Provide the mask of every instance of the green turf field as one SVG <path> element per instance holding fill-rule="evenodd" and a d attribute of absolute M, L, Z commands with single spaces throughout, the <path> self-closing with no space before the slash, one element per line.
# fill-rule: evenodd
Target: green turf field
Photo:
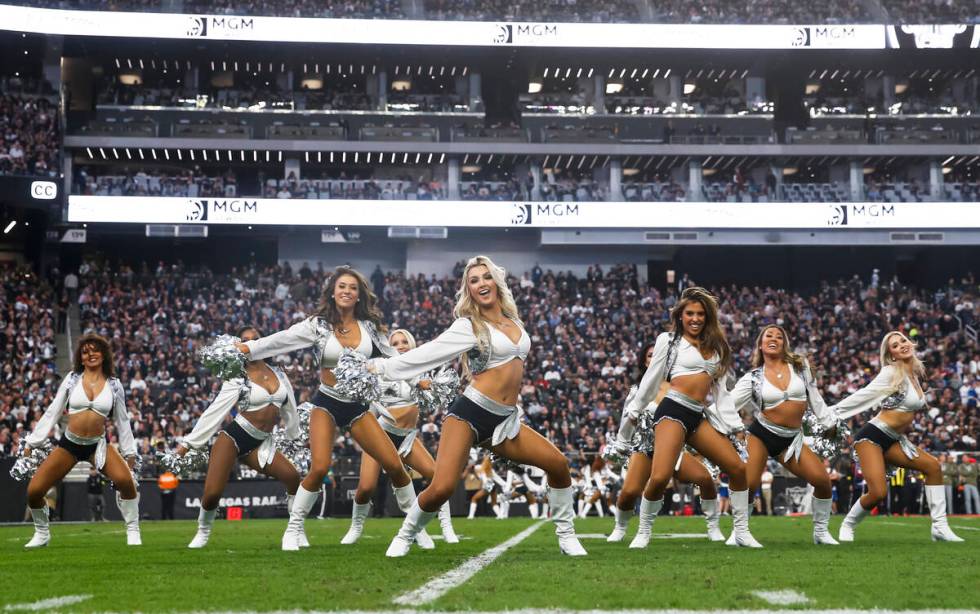
<path fill-rule="evenodd" d="M 762 550 L 735 549 L 697 537 L 655 539 L 645 552 L 593 538 L 582 539 L 591 556 L 573 560 L 559 555 L 551 523 L 546 523 L 468 580 L 431 602 L 413 604 L 419 610 L 499 610 L 523 608 L 618 609 L 768 609 L 781 607 L 827 609 L 979 609 L 980 598 L 980 518 L 953 518 L 950 523 L 967 542 L 961 544 L 931 543 L 926 518 L 871 518 L 859 527 L 858 542 L 834 548 L 811 545 L 809 518 L 752 518 L 753 533 L 767 547 Z M 403 610 L 393 600 L 521 532 L 535 520 L 454 519 L 463 541 L 450 546 L 437 539 L 435 552 L 414 551 L 405 559 L 388 560 L 382 555 L 399 523 L 398 519 L 370 520 L 358 546 L 340 546 L 348 520 L 307 521 L 311 549 L 297 553 L 280 552 L 278 543 L 285 521 L 217 522 L 209 546 L 192 552 L 185 547 L 196 529 L 193 522 L 144 522 L 142 548 L 127 548 L 121 523 L 52 525 L 52 545 L 37 551 L 22 550 L 33 529 L 25 525 L 0 528 L 0 611 L 13 610 L 7 606 L 69 595 L 92 595 L 85 600 L 59 609 L 74 612 L 129 611 L 151 612 L 313 610 Z M 659 518 L 654 532 L 664 534 L 704 534 L 704 523 L 698 518 Z M 777 606 L 754 595 L 753 591 L 796 591 L 810 600 L 805 605 Z M 607 533 L 613 523 L 609 518 L 576 521 L 580 534 Z M 722 530 L 730 531 L 730 519 L 723 519 Z M 841 517 L 831 520 L 835 533 Z M 438 534 L 437 522 L 429 530 Z"/>

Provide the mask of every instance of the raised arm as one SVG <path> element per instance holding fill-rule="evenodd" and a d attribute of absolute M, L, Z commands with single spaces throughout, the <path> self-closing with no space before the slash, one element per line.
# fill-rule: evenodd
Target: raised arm
<path fill-rule="evenodd" d="M 654 400 L 666 375 L 666 366 L 670 337 L 670 333 L 661 333 L 657 338 L 652 359 L 638 387 L 637 393 L 624 410 L 637 417 L 641 410 Z"/>
<path fill-rule="evenodd" d="M 66 406 L 68 401 L 68 387 L 71 374 L 69 372 L 63 379 L 56 393 L 55 397 L 37 422 L 33 431 L 25 438 L 25 442 L 28 447 L 32 448 L 42 444 L 48 437 L 53 427 L 60 417 Z"/>
<path fill-rule="evenodd" d="M 307 348 L 315 344 L 317 337 L 315 325 L 311 319 L 307 318 L 293 325 L 288 329 L 254 340 L 244 342 L 251 360 L 259 360 Z"/>
<path fill-rule="evenodd" d="M 224 419 L 237 403 L 242 384 L 242 379 L 233 379 L 224 381 L 217 396 L 203 413 L 190 433 L 183 438 L 183 442 L 187 447 L 197 449 L 203 448 L 222 424 Z"/>
<path fill-rule="evenodd" d="M 835 412 L 842 420 L 870 410 L 877 406 L 880 402 L 895 391 L 891 383 L 895 367 L 888 364 L 879 373 L 868 385 L 845 398 L 829 409 Z"/>
<path fill-rule="evenodd" d="M 409 380 L 435 368 L 439 367 L 476 346 L 477 342 L 470 320 L 466 318 L 458 318 L 447 330 L 431 341 L 396 357 L 373 359 L 371 363 L 376 373 L 386 380 Z"/>

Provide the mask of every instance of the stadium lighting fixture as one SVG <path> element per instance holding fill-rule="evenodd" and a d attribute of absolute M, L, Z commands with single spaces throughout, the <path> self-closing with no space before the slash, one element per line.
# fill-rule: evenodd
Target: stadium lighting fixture
<path fill-rule="evenodd" d="M 611 81 L 606 84 L 605 90 L 606 94 L 616 94 L 620 93 L 623 89 L 623 83 L 619 81 Z"/>
<path fill-rule="evenodd" d="M 331 151 L 330 154 L 329 159 L 329 161 L 332 165 L 334 162 L 334 155 L 335 155 L 333 151 Z"/>
<path fill-rule="evenodd" d="M 359 152 L 355 152 L 354 155 L 354 162 L 355 164 L 359 163 Z"/>
<path fill-rule="evenodd" d="M 265 152 L 265 160 L 266 162 L 270 162 L 270 152 L 271 151 L 267 150 Z"/>
<path fill-rule="evenodd" d="M 6 226 L 4 229 L 4 234 L 6 234 L 10 233 L 15 226 L 16 226 L 17 222 L 16 220 L 11 220 Z"/>
<path fill-rule="evenodd" d="M 433 154 L 431 153 L 429 153 L 428 157 L 427 164 L 431 164 L 433 159 Z"/>
<path fill-rule="evenodd" d="M 115 58 L 115 62 L 117 69 L 121 69 L 121 64 L 119 58 Z"/>
<path fill-rule="evenodd" d="M 396 153 L 394 152 L 391 153 L 390 163 L 394 164 L 395 163 Z"/>
<path fill-rule="evenodd" d="M 117 160 L 121 158 L 120 157 L 116 148 L 112 148 L 111 150 L 115 159 Z"/>
<path fill-rule="evenodd" d="M 531 81 L 528 85 L 528 94 L 536 94 L 541 92 L 543 87 L 542 83 L 538 81 Z"/>
<path fill-rule="evenodd" d="M 649 73 L 649 68 L 645 68 L 641 76 L 641 78 L 646 78 Z"/>
<path fill-rule="evenodd" d="M 128 160 L 131 160 L 132 158 L 129 148 L 125 148 L 125 153 Z"/>
<path fill-rule="evenodd" d="M 209 161 L 208 158 L 207 150 L 205 149 L 206 150 L 202 150 L 202 155 L 205 161 Z M 192 161 L 193 159 L 193 154 L 192 156 Z"/>
<path fill-rule="evenodd" d="M 453 66 L 451 69 L 451 76 L 455 76 L 455 75 L 457 68 L 458 67 Z"/>
<path fill-rule="evenodd" d="M 153 160 L 157 160 L 157 155 L 155 149 L 151 149 L 151 153 Z"/>
<path fill-rule="evenodd" d="M 439 162 L 439 164 L 445 163 L 444 162 L 446 158 L 446 154 L 442 153 Z"/>
<path fill-rule="evenodd" d="M 421 157 L 421 153 L 417 153 L 416 156 L 415 160 L 415 164 L 419 164 L 420 162 Z"/>
<path fill-rule="evenodd" d="M 170 157 L 169 150 L 166 149 L 162 151 L 164 151 L 165 159 L 169 161 L 170 159 Z"/>
<path fill-rule="evenodd" d="M 100 147 L 99 150 L 101 156 L 103 160 L 107 159 L 107 157 L 104 148 Z"/>
<path fill-rule="evenodd" d="M 94 157 L 91 148 L 87 147 L 86 146 L 86 151 L 90 159 L 93 159 Z"/>
<path fill-rule="evenodd" d="M 592 78 L 592 77 L 594 73 L 594 68 L 590 68 L 588 73 L 587 78 Z"/>
<path fill-rule="evenodd" d="M 611 68 L 608 73 L 607 78 L 612 78 L 615 73 L 615 69 L 613 68 Z"/>
<path fill-rule="evenodd" d="M 283 160 L 283 155 L 282 151 L 279 151 L 278 154 L 278 162 L 282 162 Z"/>
<path fill-rule="evenodd" d="M 466 76 L 468 72 L 468 67 L 466 66 L 464 66 L 462 72 L 462 76 Z"/>
<path fill-rule="evenodd" d="M 258 160 L 258 154 L 257 150 L 253 150 L 253 162 L 257 162 Z"/>
<path fill-rule="evenodd" d="M 403 164 L 407 164 L 408 162 L 408 154 L 407 152 L 403 154 Z"/>
<path fill-rule="evenodd" d="M 179 161 L 182 161 L 182 153 L 180 149 L 178 149 L 176 150 L 177 156 Z"/>
<path fill-rule="evenodd" d="M 188 151 L 191 159 L 191 161 L 196 161 L 195 158 L 194 150 L 192 149 Z M 202 153 L 206 156 L 206 152 L 203 150 L 202 149 Z"/>
<path fill-rule="evenodd" d="M 144 152 L 143 152 L 142 148 L 140 148 L 137 150 L 141 160 L 145 160 Z"/>
<path fill-rule="evenodd" d="M 317 152 L 317 161 L 318 163 L 322 163 L 322 152 Z"/>
<path fill-rule="evenodd" d="M 341 162 L 346 164 L 347 160 L 347 154 L 348 153 L 344 152 L 342 154 L 342 158 Z"/>
<path fill-rule="evenodd" d="M 669 67 L 665 72 L 663 78 L 667 78 L 670 76 L 671 70 Z"/>
<path fill-rule="evenodd" d="M 305 152 L 305 162 L 309 164 L 310 160 L 309 152 Z"/>
<path fill-rule="evenodd" d="M 569 78 L 572 70 L 570 66 L 569 68 L 566 69 L 565 77 L 566 79 Z"/>
<path fill-rule="evenodd" d="M 683 94 L 688 95 L 692 94 L 697 88 L 696 84 L 692 82 L 685 82 L 683 86 Z"/>

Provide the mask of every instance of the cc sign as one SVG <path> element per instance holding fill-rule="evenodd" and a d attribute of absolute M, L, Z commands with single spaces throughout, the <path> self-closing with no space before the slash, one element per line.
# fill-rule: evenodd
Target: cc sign
<path fill-rule="evenodd" d="M 41 200 L 52 200 L 57 198 L 57 186 L 54 182 L 46 181 L 34 181 L 31 186 L 31 195 L 34 199 Z"/>

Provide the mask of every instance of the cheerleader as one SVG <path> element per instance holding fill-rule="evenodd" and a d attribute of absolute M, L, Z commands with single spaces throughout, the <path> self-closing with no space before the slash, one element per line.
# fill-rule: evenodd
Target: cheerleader
<path fill-rule="evenodd" d="M 612 446 L 614 450 L 622 451 L 631 450 L 625 476 L 615 507 L 610 506 L 615 516 L 614 530 L 607 538 L 607 542 L 619 542 L 624 539 L 637 501 L 650 477 L 654 451 L 652 432 L 647 429 L 638 429 L 639 422 L 646 422 L 655 412 L 658 404 L 670 388 L 665 381 L 654 400 L 644 408 L 645 415 L 636 417 L 624 412 L 620 429 Z M 719 528 L 720 515 L 715 485 L 711 474 L 702 462 L 686 451 L 682 451 L 674 469 L 672 477 L 675 481 L 695 484 L 699 488 L 702 512 L 705 517 L 709 541 L 717 542 L 725 539 Z M 641 516 L 636 536 L 630 543 L 630 549 L 641 549 L 647 547 L 652 536 L 652 523 L 656 516 Z M 643 368 L 640 372 L 644 374 L 654 356 L 654 344 L 649 344 L 641 351 Z M 627 397 L 626 407 L 636 394 L 637 386 L 633 386 Z"/>
<path fill-rule="evenodd" d="M 481 482 L 481 488 L 474 493 L 470 500 L 469 512 L 468 519 L 474 519 L 476 514 L 479 501 L 490 495 L 492 509 L 495 515 L 499 517 L 500 513 L 497 501 L 495 482 L 494 478 L 499 478 L 493 468 L 491 459 L 488 453 L 482 459 L 473 466 L 473 471 L 476 476 Z"/>
<path fill-rule="evenodd" d="M 598 454 L 591 465 L 586 467 L 584 474 L 585 486 L 583 494 L 583 501 L 579 511 L 579 518 L 586 518 L 594 505 L 599 518 L 604 517 L 604 511 L 602 505 L 602 501 L 607 491 L 603 475 L 604 460 Z"/>
<path fill-rule="evenodd" d="M 405 381 L 383 382 L 384 397 L 372 406 L 372 410 L 406 465 L 420 474 L 425 480 L 431 480 L 434 473 L 435 461 L 418 438 L 419 408 L 411 393 L 412 384 Z M 359 480 L 353 506 L 351 526 L 342 540 L 341 544 L 355 544 L 363 531 L 364 522 L 369 513 L 380 474 L 381 466 L 369 455 L 362 452 Z M 408 330 L 398 329 L 389 334 L 388 341 L 395 350 L 401 354 L 417 346 L 415 339 Z M 439 510 L 439 518 L 444 539 L 448 543 L 459 543 L 452 525 L 450 508 L 447 500 Z M 425 549 L 433 540 L 423 531 L 418 534 L 421 539 L 418 544 Z M 414 384 L 423 389 L 428 388 L 429 380 L 421 379 Z"/>
<path fill-rule="evenodd" d="M 521 465 L 518 472 L 510 471 L 508 474 L 508 480 L 512 485 L 512 493 L 517 497 L 523 497 L 528 505 L 528 510 L 532 519 L 536 519 L 540 516 L 538 499 L 540 486 L 532 480 L 529 474 L 529 467 Z"/>
<path fill-rule="evenodd" d="M 137 451 L 125 403 L 125 393 L 121 383 L 114 375 L 113 357 L 108 341 L 99 335 L 87 334 L 80 339 L 74 351 L 72 370 L 64 377 L 53 400 L 25 440 L 24 456 L 29 456 L 31 447 L 42 446 L 67 407 L 67 425 L 57 446 L 40 465 L 27 486 L 28 502 L 35 529 L 33 537 L 24 547 L 31 549 L 46 546 L 50 540 L 48 509 L 45 503 L 45 495 L 51 487 L 61 481 L 78 462 L 87 461 L 114 483 L 117 503 L 126 527 L 127 546 L 141 546 L 139 522 L 139 495 L 133 472 Z M 114 421 L 119 450 L 107 444 L 105 423 L 108 418 Z"/>
<path fill-rule="evenodd" d="M 376 460 L 390 477 L 399 507 L 406 511 L 416 496 L 411 481 L 392 442 L 370 411 L 368 405 L 349 399 L 335 390 L 336 379 L 334 369 L 344 348 L 350 348 L 366 358 L 376 355 L 395 357 L 397 353 L 380 332 L 382 328 L 382 315 L 376 306 L 376 298 L 364 276 L 353 268 L 342 266 L 334 271 L 323 290 L 317 310 L 313 315 L 283 331 L 239 344 L 238 348 L 253 361 L 312 347 L 320 368 L 320 385 L 312 400 L 309 435 L 311 454 L 310 470 L 298 488 L 290 512 L 290 519 L 282 540 L 283 550 L 295 551 L 299 549 L 304 521 L 317 498 L 323 481 L 331 465 L 333 447 L 338 431 L 346 429 L 365 452 Z"/>
<path fill-rule="evenodd" d="M 294 439 L 299 437 L 299 422 L 293 389 L 285 373 L 261 360 L 252 360 L 246 366 L 244 378 L 235 378 L 224 381 L 218 394 L 198 420 L 190 434 L 184 437 L 177 450 L 177 455 L 184 456 L 191 449 L 203 449 L 217 431 L 219 436 L 211 447 L 209 463 L 200 506 L 197 532 L 188 547 L 192 549 L 204 548 L 208 543 L 220 499 L 236 459 L 258 472 L 278 480 L 285 485 L 287 492 L 287 510 L 291 510 L 300 481 L 300 476 L 293 464 L 275 448 L 272 432 L 280 418 L 287 438 Z M 262 336 L 255 327 L 247 326 L 238 331 L 237 335 L 245 342 L 258 339 Z M 218 431 L 227 415 L 235 408 L 239 409 L 237 415 L 229 425 Z M 297 539 L 299 547 L 309 547 L 304 531 L 301 526 Z"/>
<path fill-rule="evenodd" d="M 443 423 L 433 480 L 419 496 L 387 551 L 389 557 L 405 556 L 417 533 L 425 526 L 454 491 L 466 464 L 470 448 L 476 444 L 489 448 L 496 454 L 520 464 L 535 465 L 547 471 L 550 488 L 549 498 L 561 552 L 575 556 L 587 554 L 575 535 L 571 482 L 568 461 L 553 444 L 520 421 L 521 410 L 517 406 L 524 364 L 530 349 L 530 338 L 517 316 L 517 310 L 503 270 L 484 255 L 468 260 L 459 288 L 454 313 L 457 318 L 450 328 L 434 340 L 398 357 L 371 361 L 369 367 L 384 379 L 409 379 L 444 364 L 462 354 L 463 374 L 473 381 L 450 407 Z"/>
<path fill-rule="evenodd" d="M 833 429 L 837 422 L 836 414 L 828 408 L 817 387 L 809 364 L 806 359 L 790 350 L 791 343 L 787 332 L 781 326 L 770 325 L 763 328 L 757 338 L 752 357 L 753 369 L 739 380 L 732 392 L 736 410 L 752 408 L 756 420 L 749 426 L 747 471 L 750 491 L 755 492 L 761 487 L 762 476 L 770 457 L 775 458 L 791 473 L 807 481 L 812 487 L 813 543 L 819 545 L 838 545 L 828 531 L 832 502 L 831 482 L 821 459 L 804 443 L 802 426 L 804 414 L 808 407 L 814 412 L 821 427 L 825 430 Z"/>
<path fill-rule="evenodd" d="M 725 384 L 731 363 L 731 351 L 718 319 L 718 306 L 715 297 L 702 288 L 693 287 L 685 289 L 671 313 L 671 330 L 657 336 L 652 358 L 633 398 L 628 402 L 624 411 L 629 416 L 639 416 L 655 397 L 663 381 L 670 381 L 670 388 L 657 407 L 653 419 L 655 444 L 650 477 L 643 494 L 640 509 L 641 526 L 653 522 L 663 505 L 663 494 L 675 471 L 685 443 L 729 474 L 731 480 L 734 538 L 728 544 L 746 547 L 762 547 L 749 532 L 748 486 L 745 466 L 735 448 L 726 436 L 741 432 L 744 428 L 731 400 Z M 706 400 L 710 392 L 715 402 L 708 406 Z"/>
<path fill-rule="evenodd" d="M 914 344 L 901 332 L 893 331 L 886 334 L 881 343 L 879 356 L 881 368 L 879 373 L 867 386 L 844 399 L 832 408 L 842 420 L 880 406 L 879 413 L 860 429 L 854 437 L 857 456 L 867 487 L 867 492 L 854 503 L 841 525 L 838 538 L 842 542 L 854 542 L 854 529 L 864 518 L 887 494 L 886 464 L 922 472 L 925 477 L 925 492 L 932 520 L 931 535 L 933 541 L 962 542 L 961 538 L 954 534 L 947 523 L 946 498 L 941 467 L 937 459 L 927 452 L 914 446 L 904 434 L 911 426 L 917 411 L 926 409 L 926 401 L 922 385 L 925 369 L 915 350 Z"/>

